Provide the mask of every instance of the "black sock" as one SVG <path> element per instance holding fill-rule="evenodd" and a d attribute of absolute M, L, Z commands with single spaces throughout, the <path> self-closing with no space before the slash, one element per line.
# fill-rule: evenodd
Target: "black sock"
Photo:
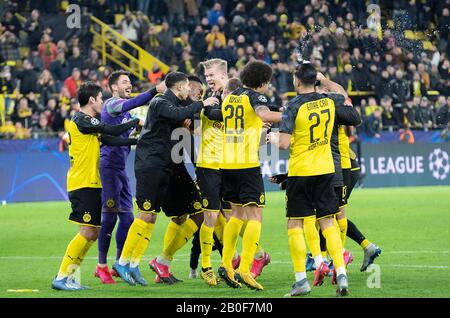
<path fill-rule="evenodd" d="M 365 239 L 365 237 L 359 230 L 356 226 L 351 220 L 347 219 L 348 221 L 347 237 L 348 237 L 360 245 Z"/>

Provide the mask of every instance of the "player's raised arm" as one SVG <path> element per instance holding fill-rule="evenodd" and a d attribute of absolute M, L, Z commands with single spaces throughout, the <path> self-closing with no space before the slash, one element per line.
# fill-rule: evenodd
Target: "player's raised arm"
<path fill-rule="evenodd" d="M 108 79 L 108 83 L 113 96 L 105 102 L 105 105 L 107 113 L 113 116 L 126 112 L 149 103 L 157 93 L 162 93 L 165 91 L 166 87 L 164 82 L 149 90 L 132 98 L 131 97 L 132 86 L 129 72 L 123 70 L 119 70 L 112 73 Z"/>
<path fill-rule="evenodd" d="M 318 72 L 317 75 L 317 79 L 323 87 L 324 87 L 330 92 L 331 92 L 343 95 L 346 99 L 348 96 L 348 95 L 345 89 L 339 84 L 330 80 L 323 75 L 322 73 Z"/>
<path fill-rule="evenodd" d="M 110 135 L 105 134 L 101 134 L 101 140 L 102 144 L 109 146 L 129 146 L 136 145 L 137 143 L 137 139 L 133 138 L 127 138 L 127 139 Z"/>

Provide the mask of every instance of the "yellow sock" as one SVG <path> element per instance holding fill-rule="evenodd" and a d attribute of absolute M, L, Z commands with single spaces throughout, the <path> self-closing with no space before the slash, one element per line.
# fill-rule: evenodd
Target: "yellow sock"
<path fill-rule="evenodd" d="M 180 225 L 170 220 L 167 226 L 164 238 L 163 249 L 164 250 L 166 249 L 172 240 L 173 240 L 180 228 Z"/>
<path fill-rule="evenodd" d="M 79 265 L 80 255 L 82 255 L 88 243 L 87 239 L 78 232 L 75 237 L 71 240 L 67 247 L 66 251 L 59 269 L 58 276 L 58 280 L 68 276 L 74 272 Z"/>
<path fill-rule="evenodd" d="M 316 224 L 316 217 L 314 216 L 310 216 L 312 217 L 307 217 L 303 219 L 303 230 L 305 235 L 306 241 L 309 246 L 310 252 L 311 250 L 312 257 L 315 257 L 321 255 L 320 242 L 319 232 L 317 231 Z"/>
<path fill-rule="evenodd" d="M 225 218 L 222 213 L 219 213 L 216 222 L 214 229 L 214 233 L 221 244 L 223 245 L 223 234 L 225 226 L 227 222 Z"/>
<path fill-rule="evenodd" d="M 187 243 L 198 229 L 198 227 L 192 219 L 188 218 L 180 227 L 178 231 L 173 239 L 169 244 L 165 250 L 163 251 L 162 256 L 166 259 L 170 261 L 173 259 L 173 255 Z"/>
<path fill-rule="evenodd" d="M 261 231 L 261 222 L 254 220 L 248 220 L 245 232 L 243 236 L 242 247 L 241 260 L 239 268 L 239 271 L 245 273 L 250 271 L 250 267 L 253 261 L 254 256 L 257 248 L 260 237 Z"/>
<path fill-rule="evenodd" d="M 119 260 L 119 264 L 124 265 L 129 263 L 131 256 L 139 241 L 142 236 L 142 233 L 145 233 L 145 229 L 148 223 L 140 219 L 135 218 L 132 224 L 129 229 L 126 240 L 123 247 L 121 255 Z"/>
<path fill-rule="evenodd" d="M 78 265 L 80 265 L 84 259 L 88 251 L 95 241 L 91 240 L 93 241 L 87 241 L 87 244 L 86 242 L 85 247 L 78 257 L 77 260 Z"/>
<path fill-rule="evenodd" d="M 303 229 L 299 228 L 288 229 L 288 243 L 292 261 L 293 262 L 294 272 L 306 272 L 306 253 L 307 253 L 305 240 L 304 237 Z"/>
<path fill-rule="evenodd" d="M 337 219 L 337 222 L 339 226 L 340 231 L 340 235 L 342 242 L 342 246 L 345 247 L 346 237 L 348 225 L 347 218 L 345 217 L 341 219 Z"/>
<path fill-rule="evenodd" d="M 361 242 L 360 246 L 364 249 L 371 243 L 369 240 L 365 239 Z"/>
<path fill-rule="evenodd" d="M 200 238 L 201 256 L 202 268 L 207 268 L 212 267 L 211 264 L 211 257 L 212 249 L 214 244 L 214 240 L 213 236 L 214 232 L 214 228 L 210 227 L 207 226 L 203 223 L 200 229 L 200 235 L 199 240 Z"/>
<path fill-rule="evenodd" d="M 142 231 L 140 239 L 139 239 L 133 252 L 130 259 L 131 263 L 130 266 L 133 267 L 137 267 L 146 251 L 149 244 L 154 226 L 155 225 L 151 223 L 147 223 L 147 224 L 143 231 Z"/>
<path fill-rule="evenodd" d="M 242 220 L 234 217 L 231 217 L 229 221 L 226 225 L 224 229 L 223 243 L 222 260 L 222 266 L 228 269 L 232 269 L 232 260 L 235 253 L 236 245 L 239 234 L 244 223 Z"/>
<path fill-rule="evenodd" d="M 340 238 L 339 233 L 334 226 L 331 226 L 322 231 L 322 235 L 323 234 L 326 240 L 327 249 L 333 261 L 333 263 L 336 269 L 343 267 L 345 267 L 344 262 L 343 253 L 342 242 Z"/>

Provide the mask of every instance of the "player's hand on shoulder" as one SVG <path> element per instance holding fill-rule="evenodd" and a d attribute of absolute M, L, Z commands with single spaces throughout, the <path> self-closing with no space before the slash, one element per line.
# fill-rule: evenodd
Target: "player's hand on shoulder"
<path fill-rule="evenodd" d="M 159 93 L 163 93 L 165 92 L 167 88 L 165 82 L 166 81 L 162 81 L 160 84 L 156 85 L 156 91 Z"/>
<path fill-rule="evenodd" d="M 192 125 L 192 120 L 188 118 L 183 121 L 183 125 L 182 126 L 187 129 L 190 129 L 191 123 Z"/>
<path fill-rule="evenodd" d="M 219 104 L 219 99 L 215 97 L 211 97 L 207 98 L 207 99 L 203 101 L 203 105 L 206 107 L 217 105 Z"/>
<path fill-rule="evenodd" d="M 326 79 L 324 80 L 328 79 L 320 72 L 317 72 L 317 76 L 316 77 L 317 81 L 320 81 Z"/>
<path fill-rule="evenodd" d="M 273 123 L 267 122 L 263 122 L 263 129 L 266 129 L 267 130 L 271 128 L 272 124 Z"/>

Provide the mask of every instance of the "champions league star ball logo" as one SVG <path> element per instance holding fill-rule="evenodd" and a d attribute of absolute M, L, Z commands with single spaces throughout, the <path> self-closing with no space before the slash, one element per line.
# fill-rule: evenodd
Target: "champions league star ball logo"
<path fill-rule="evenodd" d="M 447 152 L 440 149 L 441 148 L 436 148 L 430 153 L 429 158 L 429 168 L 432 173 L 433 177 L 438 180 L 442 180 L 446 179 L 449 173 L 450 169 L 449 156 Z"/>

